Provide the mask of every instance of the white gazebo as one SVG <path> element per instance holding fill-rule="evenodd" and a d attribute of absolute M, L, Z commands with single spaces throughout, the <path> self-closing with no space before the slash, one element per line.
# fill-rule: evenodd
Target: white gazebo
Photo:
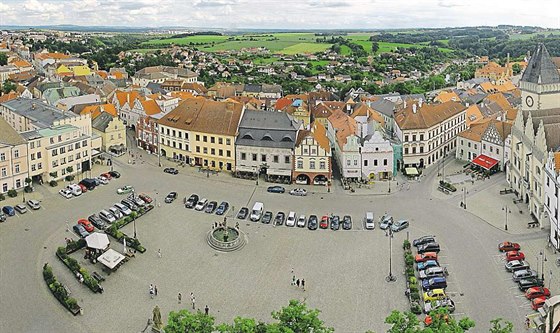
<path fill-rule="evenodd" d="M 109 244 L 110 243 L 107 235 L 103 233 L 96 232 L 92 234 L 91 234 L 85 238 L 86 242 L 88 248 L 99 250 L 104 250 L 108 248 Z"/>
<path fill-rule="evenodd" d="M 125 258 L 125 256 L 118 252 L 112 249 L 109 249 L 97 258 L 98 262 L 100 262 L 104 265 L 111 270 L 114 270 Z"/>

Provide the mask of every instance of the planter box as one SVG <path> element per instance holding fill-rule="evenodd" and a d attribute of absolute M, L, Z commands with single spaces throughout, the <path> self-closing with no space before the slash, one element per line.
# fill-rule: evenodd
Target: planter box
<path fill-rule="evenodd" d="M 84 282 L 83 284 L 87 286 L 90 290 L 96 293 L 101 293 L 103 292 L 101 287 L 100 287 L 98 282 L 97 287 L 96 289 L 95 287 L 89 285 Z M 77 273 L 76 272 L 72 270 L 68 262 L 62 258 L 58 252 L 57 251 L 56 255 L 65 265 L 72 273 L 73 274 Z M 91 275 L 90 273 L 86 271 L 88 275 Z M 80 265 L 80 269 L 84 269 L 81 267 Z"/>

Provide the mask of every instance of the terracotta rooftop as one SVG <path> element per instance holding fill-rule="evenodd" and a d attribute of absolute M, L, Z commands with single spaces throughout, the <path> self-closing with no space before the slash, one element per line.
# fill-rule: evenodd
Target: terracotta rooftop
<path fill-rule="evenodd" d="M 334 129 L 337 143 L 341 150 L 346 143 L 348 136 L 355 135 L 357 134 L 357 124 L 355 120 L 351 117 L 350 117 L 341 110 L 338 110 L 333 112 L 331 116 L 328 118 L 329 122 Z"/>
<path fill-rule="evenodd" d="M 452 101 L 439 104 L 423 104 L 421 108 L 416 104 L 416 113 L 413 110 L 415 104 L 411 103 L 405 108 L 395 114 L 395 119 L 396 123 L 402 130 L 415 129 L 423 129 L 432 127 L 466 110 L 466 107 L 457 102 Z"/>
<path fill-rule="evenodd" d="M 458 137 L 460 137 L 473 141 L 480 142 L 484 133 L 488 127 L 490 123 L 490 119 L 486 119 L 484 120 L 479 122 L 471 125 L 471 127 L 457 134 Z"/>

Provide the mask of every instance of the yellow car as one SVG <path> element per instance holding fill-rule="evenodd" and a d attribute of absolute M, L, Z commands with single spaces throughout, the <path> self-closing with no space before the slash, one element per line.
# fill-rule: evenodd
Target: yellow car
<path fill-rule="evenodd" d="M 447 298 L 444 289 L 434 289 L 429 291 L 428 291 L 423 294 L 423 298 L 424 302 L 428 302 L 438 300 Z"/>

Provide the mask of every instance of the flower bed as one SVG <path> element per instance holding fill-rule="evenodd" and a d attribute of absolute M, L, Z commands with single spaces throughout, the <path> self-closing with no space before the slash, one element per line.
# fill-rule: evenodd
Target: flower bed
<path fill-rule="evenodd" d="M 417 314 L 421 314 L 422 310 L 419 303 L 420 297 L 420 291 L 419 291 L 414 269 L 414 257 L 411 250 L 411 243 L 406 239 L 403 243 L 404 255 L 405 267 L 406 283 L 407 289 L 405 294 L 406 294 L 409 300 L 411 312 Z"/>
<path fill-rule="evenodd" d="M 85 239 L 80 238 L 80 239 L 76 241 L 72 240 L 68 241 L 66 245 L 66 254 L 70 254 L 75 252 L 83 248 L 87 245 Z"/>
<path fill-rule="evenodd" d="M 59 259 L 71 270 L 73 274 L 79 273 L 83 276 L 84 284 L 90 288 L 93 292 L 97 292 L 102 293 L 103 289 L 99 284 L 97 280 L 92 277 L 87 270 L 79 265 L 78 261 L 72 258 L 67 255 L 65 247 L 58 247 L 56 254 Z"/>
<path fill-rule="evenodd" d="M 74 315 L 81 313 L 81 308 L 77 303 L 76 299 L 69 297 L 67 290 L 60 282 L 58 282 L 52 272 L 52 268 L 46 263 L 43 267 L 43 276 L 44 280 L 49 288 L 51 292 L 60 303 L 69 311 Z"/>
<path fill-rule="evenodd" d="M 442 180 L 440 180 L 439 185 L 445 189 L 451 192 L 455 192 L 458 190 L 450 183 L 446 182 Z"/>

